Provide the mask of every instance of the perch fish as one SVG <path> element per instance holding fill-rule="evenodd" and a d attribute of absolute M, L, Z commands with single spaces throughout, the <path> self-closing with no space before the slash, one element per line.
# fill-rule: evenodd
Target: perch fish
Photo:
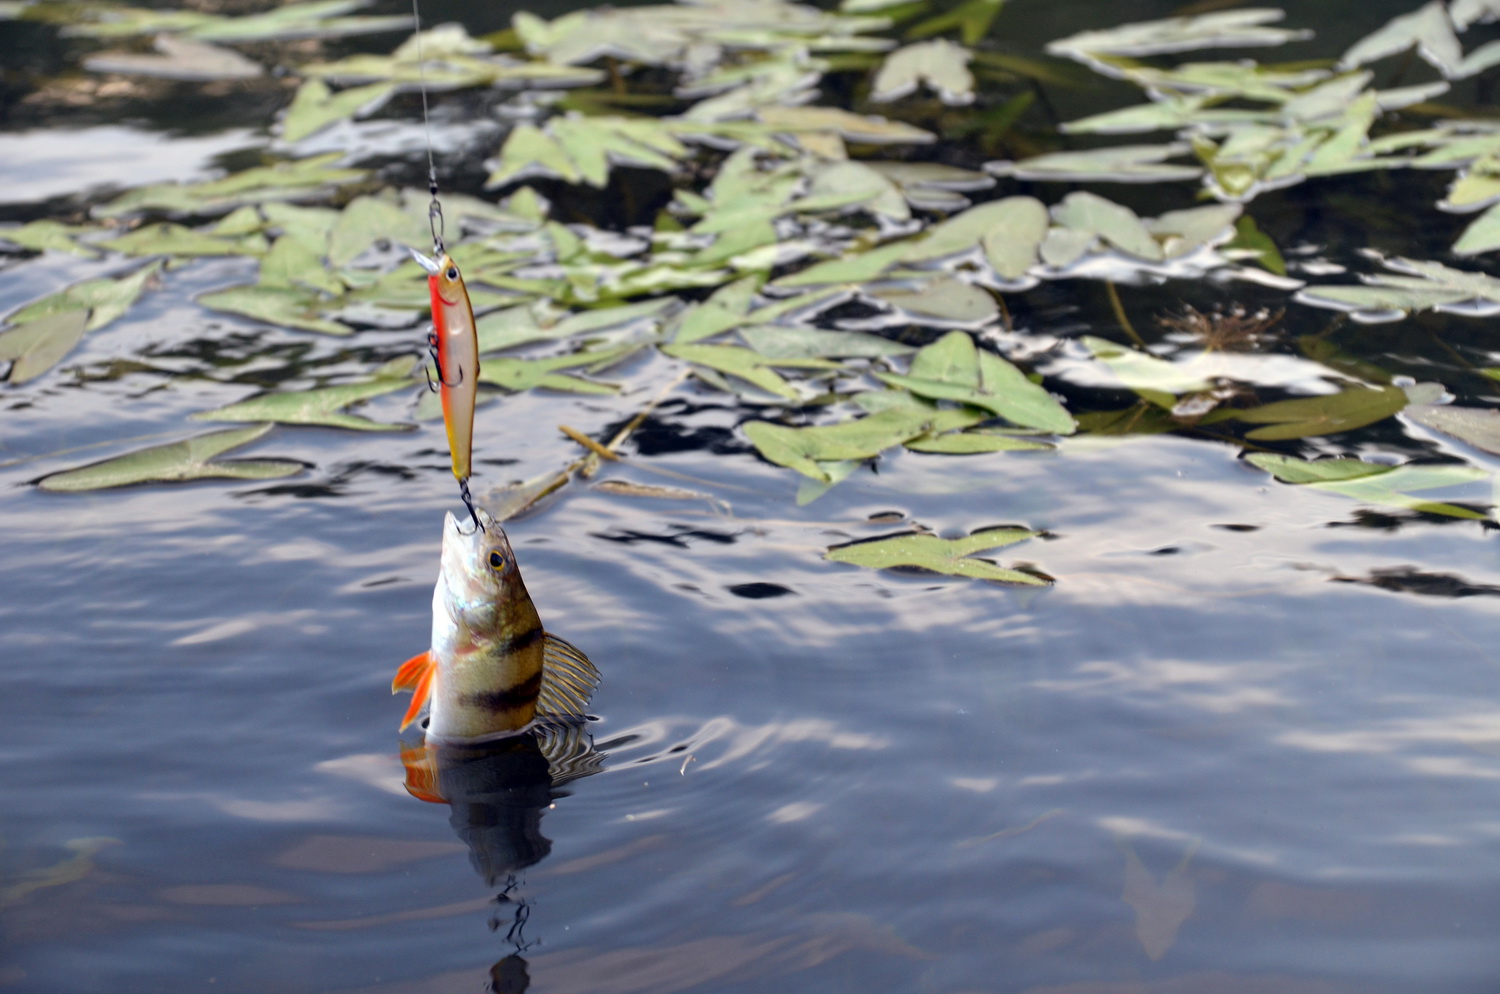
<path fill-rule="evenodd" d="M 451 512 L 445 516 L 440 574 L 434 590 L 431 648 L 401 665 L 392 684 L 392 693 L 410 689 L 414 695 L 400 727 L 407 728 L 430 702 L 428 740 L 464 742 L 501 736 L 525 729 L 537 719 L 581 717 L 600 674 L 583 653 L 565 640 L 545 632 L 522 578 L 504 529 L 481 509 L 477 526 L 464 533 Z"/>

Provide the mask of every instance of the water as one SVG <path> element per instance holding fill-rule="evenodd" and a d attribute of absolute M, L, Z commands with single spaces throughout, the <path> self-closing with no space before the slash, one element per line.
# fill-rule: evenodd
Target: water
<path fill-rule="evenodd" d="M 705 387 L 682 387 L 634 437 L 634 455 L 600 477 L 691 489 L 715 500 L 633 499 L 578 483 L 507 529 L 545 624 L 587 651 L 604 674 L 590 729 L 604 769 L 549 793 L 527 755 L 493 760 L 480 857 L 517 864 L 514 888 L 484 880 L 443 805 L 419 803 L 403 789 L 390 674 L 426 645 L 443 510 L 456 507 L 440 428 L 374 435 L 278 428 L 264 451 L 314 467 L 293 481 L 186 484 L 60 497 L 27 485 L 44 473 L 181 433 L 187 416 L 264 386 L 350 371 L 410 349 L 410 330 L 322 340 L 204 313 L 190 295 L 242 279 L 249 263 L 226 260 L 180 269 L 106 332 L 86 338 L 58 374 L 6 392 L 1 458 L 0 653 L 10 680 L 0 761 L 0 983 L 15 991 L 538 992 L 804 991 L 1039 992 L 1480 992 L 1495 988 L 1499 879 L 1487 858 L 1500 840 L 1500 710 L 1493 702 L 1499 579 L 1489 525 L 1360 504 L 1340 495 L 1278 484 L 1240 459 L 1240 446 L 1200 436 L 1074 437 L 1053 453 L 952 457 L 890 453 L 805 508 L 794 504 L 794 474 L 756 459 L 735 429 L 752 411 Z M 826 547 L 901 530 L 905 522 L 951 537 L 988 525 L 1023 524 L 1047 535 L 999 554 L 1057 578 L 1045 591 L 863 570 L 822 561 Z M 600 436 L 638 411 L 649 390 L 612 398 L 520 393 L 479 409 L 477 463 L 486 484 L 543 473 L 576 456 L 557 423 Z M 1470 406 L 1500 400 L 1433 338 L 1479 363 L 1489 347 L 1481 323 L 1444 315 L 1363 330 L 1343 343 L 1394 372 L 1441 381 Z M 1020 346 L 1039 348 L 1082 327 L 1119 338 L 1097 283 L 1048 284 L 1014 302 Z M 1306 448 L 1394 457 L 1491 459 L 1390 419 Z M 103 267 L 53 254 L 0 269 L 0 304 L 8 309 Z M 1281 385 L 1311 375 L 1290 342 L 1327 326 L 1328 313 L 1294 308 L 1276 353 L 1237 360 L 1248 381 Z M 1330 186 L 1264 197 L 1276 224 L 1328 245 L 1342 225 L 1380 232 L 1378 215 L 1308 220 Z M 1046 370 L 1078 411 L 1129 403 L 1070 374 L 1065 350 Z M 194 171 L 212 141 L 243 148 L 243 131 L 194 140 L 143 182 Z M 1188 291 L 1177 284 L 1123 291 L 1136 315 L 1160 313 Z M 375 419 L 403 419 L 414 397 L 398 393 L 360 409 Z M 670 362 L 658 355 L 627 367 L 629 383 L 663 381 Z M 1433 222 L 1431 199 L 1420 175 L 1404 188 Z M 1233 300 L 1277 304 L 1275 292 L 1234 287 Z M 1159 6 L 1133 7 L 1098 21 L 1160 15 Z M 1487 504 L 1487 483 L 1446 498 Z M 1375 180 L 1339 187 L 1374 203 Z M 86 178 L 98 164 L 60 144 Z M 1075 29 L 1044 24 L 1037 41 Z"/>

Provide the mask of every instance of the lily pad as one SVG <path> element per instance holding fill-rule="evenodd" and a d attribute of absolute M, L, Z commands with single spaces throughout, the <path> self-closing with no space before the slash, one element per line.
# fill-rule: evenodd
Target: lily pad
<path fill-rule="evenodd" d="M 52 368 L 65 357 L 81 339 L 85 331 L 88 315 L 87 310 L 65 310 L 46 315 L 20 326 L 0 333 L 0 359 L 12 362 L 7 379 L 13 385 L 19 385 L 39 376 Z"/>
<path fill-rule="evenodd" d="M 1035 537 L 1037 533 L 1022 529 L 999 528 L 980 531 L 961 539 L 946 540 L 930 535 L 911 533 L 830 548 L 825 555 L 826 559 L 875 569 L 914 568 L 949 575 L 970 577 L 1033 586 L 1047 586 L 1047 581 L 1033 575 L 1000 567 L 980 559 L 973 558 L 976 554 L 1001 548 Z"/>
<path fill-rule="evenodd" d="M 174 482 L 212 478 L 258 480 L 280 478 L 295 475 L 303 470 L 303 464 L 282 460 L 239 460 L 215 461 L 214 457 L 259 439 L 272 429 L 270 423 L 239 429 L 217 431 L 169 444 L 151 447 L 101 462 L 47 476 L 38 483 L 40 489 L 57 492 L 84 492 L 151 482 Z"/>
<path fill-rule="evenodd" d="M 393 84 L 385 82 L 349 88 L 334 93 L 322 79 L 307 79 L 298 90 L 282 119 L 281 138 L 289 142 L 297 142 L 316 133 L 331 124 L 350 118 L 358 118 L 373 113 L 386 103 L 397 90 Z"/>
<path fill-rule="evenodd" d="M 410 377 L 385 375 L 364 382 L 289 392 L 274 392 L 213 410 L 192 415 L 197 420 L 241 422 L 256 421 L 346 428 L 364 431 L 403 431 L 413 429 L 412 425 L 379 423 L 359 416 L 343 413 L 342 409 L 352 404 L 396 391 L 412 388 L 413 382 Z"/>

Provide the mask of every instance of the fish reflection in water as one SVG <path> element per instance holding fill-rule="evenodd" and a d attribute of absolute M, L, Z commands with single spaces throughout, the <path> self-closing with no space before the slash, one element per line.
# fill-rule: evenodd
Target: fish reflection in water
<path fill-rule="evenodd" d="M 503 994 L 522 994 L 530 984 L 527 961 L 521 955 L 529 945 L 522 934 L 530 912 L 529 904 L 512 896 L 518 885 L 516 873 L 543 860 L 551 851 L 552 843 L 541 831 L 541 819 L 556 799 L 567 795 L 561 786 L 600 771 L 605 755 L 595 750 L 585 727 L 554 723 L 504 738 L 471 744 L 432 742 L 401 749 L 407 791 L 422 801 L 449 804 L 451 828 L 469 848 L 472 865 L 488 886 L 504 886 L 495 901 L 515 911 L 505 938 L 515 949 L 491 968 L 491 990 Z M 504 925 L 497 917 L 490 925 L 496 931 Z"/>

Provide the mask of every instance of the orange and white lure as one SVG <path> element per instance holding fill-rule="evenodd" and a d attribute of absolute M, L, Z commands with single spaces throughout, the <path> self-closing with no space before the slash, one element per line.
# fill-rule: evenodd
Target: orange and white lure
<path fill-rule="evenodd" d="M 433 326 L 429 334 L 429 346 L 438 371 L 438 387 L 450 449 L 453 473 L 460 483 L 466 504 L 473 516 L 473 507 L 468 495 L 467 482 L 471 474 L 473 426 L 479 376 L 478 341 L 473 309 L 460 271 L 450 256 L 444 251 L 434 260 L 412 249 L 412 255 L 428 274 Z"/>

